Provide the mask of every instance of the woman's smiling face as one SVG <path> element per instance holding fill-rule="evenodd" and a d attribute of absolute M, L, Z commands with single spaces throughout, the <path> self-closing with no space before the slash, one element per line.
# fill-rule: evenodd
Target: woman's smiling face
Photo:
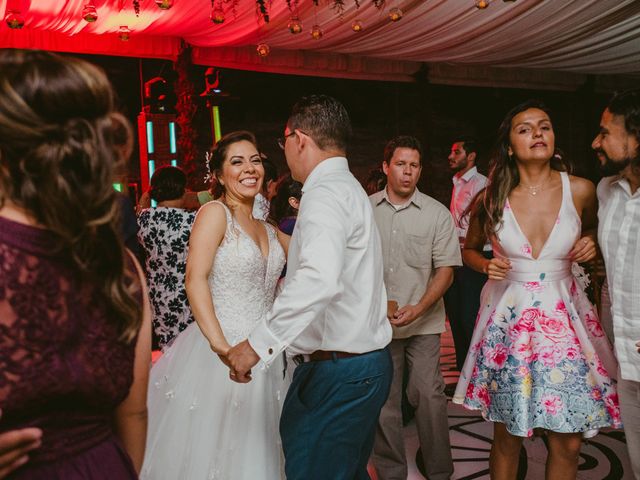
<path fill-rule="evenodd" d="M 264 171 L 261 158 L 255 146 L 249 141 L 244 140 L 234 143 L 229 146 L 219 175 L 218 180 L 224 187 L 225 195 L 237 198 L 255 197 L 261 191 L 264 175 Z"/>

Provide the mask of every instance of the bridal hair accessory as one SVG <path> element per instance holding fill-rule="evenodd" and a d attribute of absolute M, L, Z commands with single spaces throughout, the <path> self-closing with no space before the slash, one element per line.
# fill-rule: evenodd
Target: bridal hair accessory
<path fill-rule="evenodd" d="M 207 185 L 208 184 L 212 181 L 213 177 L 212 172 L 211 174 L 210 164 L 212 155 L 211 152 L 206 151 L 205 156 L 205 162 L 206 172 L 204 177 L 204 181 Z"/>

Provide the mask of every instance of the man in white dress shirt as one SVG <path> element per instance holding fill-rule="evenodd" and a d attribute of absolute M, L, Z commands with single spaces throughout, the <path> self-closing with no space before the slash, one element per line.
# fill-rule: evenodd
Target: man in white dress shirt
<path fill-rule="evenodd" d="M 232 379 L 242 382 L 250 381 L 250 369 L 261 360 L 267 365 L 286 348 L 298 364 L 284 404 L 280 426 L 287 480 L 368 479 L 366 467 L 372 447 L 378 415 L 388 396 L 392 373 L 391 359 L 386 347 L 391 339 L 391 327 L 387 319 L 387 301 L 383 279 L 381 242 L 367 195 L 349 170 L 345 154 L 351 127 L 345 107 L 334 99 L 322 94 L 303 98 L 294 106 L 280 142 L 293 178 L 304 184 L 297 220 L 290 243 L 285 283 L 270 312 L 245 341 L 233 348 L 228 355 Z"/>
<path fill-rule="evenodd" d="M 462 369 L 470 344 L 480 303 L 480 294 L 487 279 L 486 275 L 464 265 L 455 270 L 453 283 L 445 295 L 445 302 L 454 341 L 456 354 L 456 362 L 458 370 Z M 457 232 L 460 248 L 462 252 L 469 224 L 469 215 L 467 211 L 471 203 L 479 192 L 485 188 L 488 178 L 478 172 L 476 165 L 477 155 L 477 143 L 474 138 L 467 136 L 460 136 L 452 145 L 450 154 L 448 158 L 450 166 L 454 174 L 452 179 L 453 187 L 450 209 Z M 486 244 L 483 253 L 486 258 L 492 258 L 491 245 Z"/>
<path fill-rule="evenodd" d="M 606 177 L 601 180 L 597 188 L 599 204 L 598 219 L 598 238 L 605 262 L 613 323 L 616 352 L 619 364 L 618 391 L 628 450 L 635 479 L 640 480 L 640 286 L 640 88 L 622 93 L 614 97 L 602 114 L 599 132 L 592 144 L 602 165 Z"/>

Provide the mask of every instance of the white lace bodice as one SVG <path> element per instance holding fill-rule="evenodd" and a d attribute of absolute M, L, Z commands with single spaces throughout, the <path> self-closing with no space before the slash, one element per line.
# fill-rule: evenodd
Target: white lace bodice
<path fill-rule="evenodd" d="M 226 205 L 220 202 L 226 211 L 227 225 L 225 235 L 216 253 L 213 266 L 208 278 L 209 287 L 211 291 L 216 315 L 227 340 L 232 345 L 244 340 L 270 308 L 274 301 L 277 282 L 286 260 L 284 252 L 277 238 L 276 228 L 266 222 L 262 222 L 267 232 L 269 249 L 268 256 L 264 258 L 259 247 L 253 239 L 246 234 L 235 220 Z"/>

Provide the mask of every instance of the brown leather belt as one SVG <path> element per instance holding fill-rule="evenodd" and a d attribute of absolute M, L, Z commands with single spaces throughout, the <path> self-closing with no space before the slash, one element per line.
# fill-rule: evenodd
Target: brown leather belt
<path fill-rule="evenodd" d="M 298 364 L 314 361 L 323 361 L 340 359 L 353 357 L 363 355 L 360 353 L 354 353 L 338 351 L 325 351 L 319 350 L 310 354 L 302 355 L 297 355 L 293 357 L 295 363 Z"/>

